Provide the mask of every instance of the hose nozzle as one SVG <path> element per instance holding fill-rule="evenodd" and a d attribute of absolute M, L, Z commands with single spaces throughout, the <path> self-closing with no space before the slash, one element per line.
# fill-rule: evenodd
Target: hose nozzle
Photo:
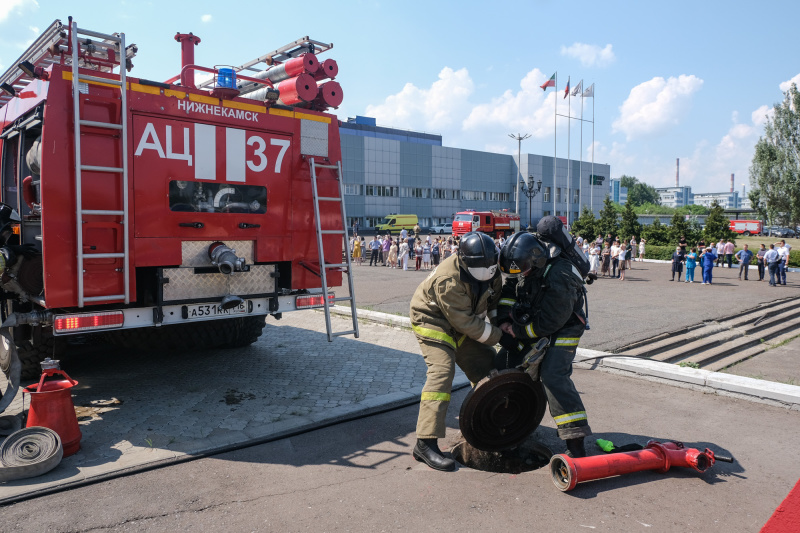
<path fill-rule="evenodd" d="M 209 247 L 208 254 L 212 264 L 218 267 L 219 271 L 224 274 L 230 275 L 235 271 L 241 271 L 245 270 L 245 259 L 237 256 L 234 250 L 221 242 L 214 242 Z"/>

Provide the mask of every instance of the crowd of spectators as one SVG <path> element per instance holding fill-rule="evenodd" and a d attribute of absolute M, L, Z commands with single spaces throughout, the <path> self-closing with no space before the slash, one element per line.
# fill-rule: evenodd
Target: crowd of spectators
<path fill-rule="evenodd" d="M 404 229 L 399 236 L 394 238 L 390 235 L 375 235 L 371 241 L 366 241 L 364 237 L 356 236 L 350 239 L 349 248 L 354 263 L 361 266 L 369 256 L 368 266 L 380 266 L 405 270 L 409 270 L 409 262 L 415 271 L 435 269 L 439 262 L 458 250 L 458 237 L 430 236 L 411 236 Z"/>

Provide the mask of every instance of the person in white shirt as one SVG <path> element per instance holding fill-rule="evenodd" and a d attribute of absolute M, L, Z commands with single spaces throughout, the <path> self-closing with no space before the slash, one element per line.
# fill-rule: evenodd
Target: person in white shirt
<path fill-rule="evenodd" d="M 645 246 L 646 240 L 642 238 L 639 243 L 639 261 L 642 262 L 644 261 Z"/>
<path fill-rule="evenodd" d="M 777 284 L 786 285 L 786 274 L 788 267 L 788 263 L 790 255 L 791 246 L 786 244 L 784 239 L 775 244 L 779 255 L 778 276 Z"/>
<path fill-rule="evenodd" d="M 635 254 L 636 248 L 636 240 L 635 236 L 632 236 L 629 244 L 630 244 L 628 255 L 630 258 L 628 261 L 628 268 L 632 268 L 632 262 L 635 261 L 635 257 L 633 257 L 633 254 Z"/>
<path fill-rule="evenodd" d="M 407 271 L 408 269 L 409 249 L 408 244 L 406 240 L 401 240 L 401 242 L 398 251 L 398 263 L 402 264 L 403 270 Z"/>
<path fill-rule="evenodd" d="M 775 244 L 770 244 L 770 249 L 765 253 L 764 260 L 769 270 L 770 277 L 769 286 L 777 286 L 776 279 L 780 280 L 779 271 L 779 265 L 780 257 L 778 252 L 775 248 Z"/>
<path fill-rule="evenodd" d="M 620 249 L 619 241 L 615 241 L 611 248 L 612 275 L 612 278 L 617 278 L 620 276 L 617 272 L 619 266 L 620 256 Z M 622 260 L 624 261 L 624 256 L 622 256 Z"/>

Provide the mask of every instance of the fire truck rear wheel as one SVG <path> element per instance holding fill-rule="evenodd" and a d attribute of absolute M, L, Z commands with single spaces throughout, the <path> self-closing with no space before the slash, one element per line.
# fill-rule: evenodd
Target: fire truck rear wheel
<path fill-rule="evenodd" d="M 40 364 L 45 358 L 50 357 L 58 359 L 65 349 L 66 343 L 64 339 L 50 336 L 51 337 L 44 337 L 39 343 L 35 344 L 28 341 L 17 346 L 18 354 L 21 364 L 21 378 L 26 380 L 40 378 L 42 371 Z"/>
<path fill-rule="evenodd" d="M 108 335 L 107 339 L 114 344 L 125 349 L 157 351 L 162 350 L 188 351 L 192 350 L 228 347 L 242 347 L 250 345 L 258 339 L 265 324 L 265 316 L 255 316 L 204 322 L 179 324 L 157 328 L 149 328 L 122 330 Z"/>
<path fill-rule="evenodd" d="M 226 339 L 224 346 L 233 348 L 250 346 L 261 336 L 265 323 L 266 316 L 252 316 L 223 321 L 228 323 L 229 329 L 224 332 Z"/>

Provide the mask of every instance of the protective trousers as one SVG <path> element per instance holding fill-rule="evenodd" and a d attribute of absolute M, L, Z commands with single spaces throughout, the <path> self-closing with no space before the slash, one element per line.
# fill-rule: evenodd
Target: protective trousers
<path fill-rule="evenodd" d="M 444 438 L 446 429 L 445 420 L 450 401 L 452 384 L 454 377 L 456 363 L 472 383 L 476 383 L 489 374 L 494 367 L 495 349 L 479 343 L 467 337 L 455 342 L 456 347 L 428 340 L 418 336 L 421 352 L 427 366 L 426 382 L 422 390 L 418 420 L 416 429 L 417 439 Z"/>
<path fill-rule="evenodd" d="M 580 338 L 584 331 L 583 323 L 572 326 L 566 327 L 550 336 L 550 346 L 544 356 L 539 370 L 541 379 L 548 399 L 550 413 L 557 425 L 559 437 L 564 440 L 592 435 L 584 406 L 571 378 L 572 370 L 572 364 Z"/>

